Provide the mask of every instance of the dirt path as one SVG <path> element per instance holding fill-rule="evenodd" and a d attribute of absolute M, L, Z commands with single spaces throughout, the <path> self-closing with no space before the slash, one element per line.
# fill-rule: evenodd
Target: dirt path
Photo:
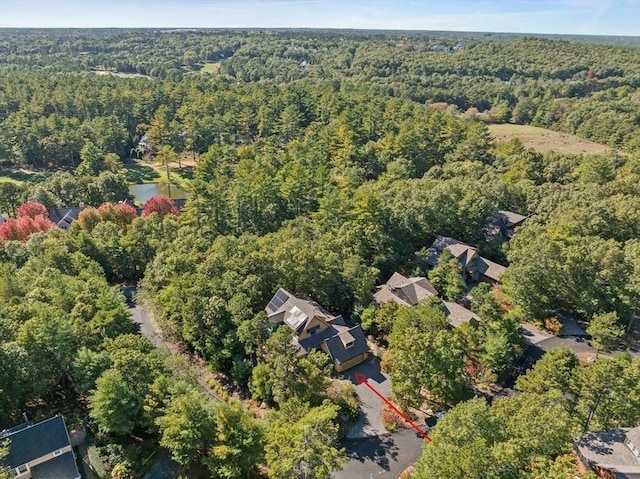
<path fill-rule="evenodd" d="M 84 479 L 95 479 L 96 477 L 91 466 L 88 456 L 87 445 L 84 443 L 77 446 L 79 456 L 80 456 L 83 469 L 83 475 Z"/>

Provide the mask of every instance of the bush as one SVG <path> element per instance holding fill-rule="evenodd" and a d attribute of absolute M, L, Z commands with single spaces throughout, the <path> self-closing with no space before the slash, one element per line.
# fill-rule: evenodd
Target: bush
<path fill-rule="evenodd" d="M 350 427 L 358 418 L 360 414 L 360 407 L 356 391 L 352 384 L 343 380 L 335 380 L 326 391 L 326 397 L 339 407 L 338 413 L 339 427 L 340 425 L 339 435 L 344 436 Z"/>

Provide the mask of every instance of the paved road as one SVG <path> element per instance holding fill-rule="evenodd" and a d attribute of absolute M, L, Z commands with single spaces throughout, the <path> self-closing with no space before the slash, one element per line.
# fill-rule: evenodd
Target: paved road
<path fill-rule="evenodd" d="M 153 323 L 149 314 L 142 306 L 135 306 L 130 308 L 134 322 L 138 325 L 138 329 L 140 334 L 149 338 L 155 347 L 160 348 L 165 348 L 166 346 L 156 325 Z"/>
<path fill-rule="evenodd" d="M 391 383 L 389 377 L 380 370 L 380 362 L 375 356 L 371 356 L 368 360 L 348 370 L 343 376 L 354 384 L 362 412 L 357 422 L 348 432 L 341 445 L 346 449 L 349 460 L 343 471 L 336 472 L 331 476 L 335 479 L 370 478 L 392 479 L 398 477 L 401 472 L 418 460 L 421 455 L 424 439 L 411 429 L 390 434 L 384 427 L 381 416 L 382 400 L 363 384 L 356 384 L 355 373 L 364 374 L 368 379 L 368 383 L 387 398 L 391 393 Z"/>
<path fill-rule="evenodd" d="M 166 348 L 167 346 L 163 340 L 161 333 L 158 327 L 152 319 L 150 314 L 143 307 L 138 305 L 135 301 L 135 294 L 137 290 L 137 286 L 126 286 L 121 289 L 125 297 L 134 322 L 135 322 L 138 328 L 138 333 L 150 339 L 153 345 L 158 348 Z"/>
<path fill-rule="evenodd" d="M 596 356 L 596 350 L 592 347 L 586 339 L 573 337 L 557 337 L 538 330 L 533 326 L 522 324 L 525 338 L 529 344 L 524 353 L 515 364 L 510 375 L 504 382 L 505 388 L 513 388 L 518 377 L 533 367 L 536 362 L 542 358 L 545 353 L 551 349 L 561 346 L 565 346 L 577 354 L 586 353 L 590 355 Z"/>
<path fill-rule="evenodd" d="M 354 479 L 359 478 L 368 479 L 372 478 L 387 479 L 395 479 L 408 467 L 416 462 L 421 455 L 423 445 L 425 440 L 412 429 L 408 429 L 396 433 L 360 439 L 344 439 L 341 445 L 346 448 L 349 461 L 343 470 L 332 473 L 332 479 Z"/>
<path fill-rule="evenodd" d="M 159 448 L 160 455 L 155 459 L 149 472 L 144 477 L 144 479 L 176 479 L 183 471 L 182 467 L 177 463 L 171 459 L 169 453 L 165 450 Z"/>

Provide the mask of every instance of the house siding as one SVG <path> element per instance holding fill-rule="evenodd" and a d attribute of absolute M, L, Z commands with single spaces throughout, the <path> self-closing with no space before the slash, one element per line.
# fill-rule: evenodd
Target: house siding
<path fill-rule="evenodd" d="M 368 354 L 369 353 L 365 352 L 343 363 L 341 363 L 334 359 L 334 367 L 337 372 L 342 372 L 364 361 L 368 358 Z"/>
<path fill-rule="evenodd" d="M 321 331 L 325 330 L 330 326 L 324 321 L 316 316 L 309 323 L 304 331 L 298 336 L 298 340 L 301 341 L 311 337 L 311 334 L 309 334 L 309 330 L 319 325 L 319 329 L 314 333 L 316 334 Z"/>
<path fill-rule="evenodd" d="M 30 479 L 32 476 L 30 470 L 35 467 L 54 458 L 58 456 L 72 451 L 71 445 L 69 445 L 45 455 L 38 458 L 32 460 L 27 463 L 28 469 L 25 473 L 15 476 L 20 479 Z M 58 454 L 54 454 L 54 452 L 58 452 Z"/>

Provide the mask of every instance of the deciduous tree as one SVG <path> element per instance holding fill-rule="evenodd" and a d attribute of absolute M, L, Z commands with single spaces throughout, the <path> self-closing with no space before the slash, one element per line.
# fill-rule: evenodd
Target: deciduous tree
<path fill-rule="evenodd" d="M 341 469 L 345 462 L 344 450 L 338 448 L 336 443 L 338 428 L 334 421 L 337 415 L 337 406 L 326 403 L 320 406 L 310 409 L 303 403 L 296 401 L 275 415 L 270 424 L 265 445 L 265 453 L 270 479 L 303 479 L 307 478 L 324 479 L 329 479 L 333 471 Z"/>
<path fill-rule="evenodd" d="M 401 405 L 419 408 L 423 402 L 430 402 L 442 406 L 452 405 L 469 397 L 469 390 L 463 377 L 464 359 L 463 351 L 458 339 L 450 330 L 446 319 L 437 302 L 424 301 L 413 308 L 401 308 L 398 312 L 389 341 L 389 359 L 393 393 Z"/>
<path fill-rule="evenodd" d="M 604 313 L 593 316 L 587 328 L 587 332 L 591 337 L 591 342 L 598 352 L 603 351 L 609 351 L 620 344 L 625 334 L 625 326 L 620 321 L 615 311 L 608 313 Z"/>

